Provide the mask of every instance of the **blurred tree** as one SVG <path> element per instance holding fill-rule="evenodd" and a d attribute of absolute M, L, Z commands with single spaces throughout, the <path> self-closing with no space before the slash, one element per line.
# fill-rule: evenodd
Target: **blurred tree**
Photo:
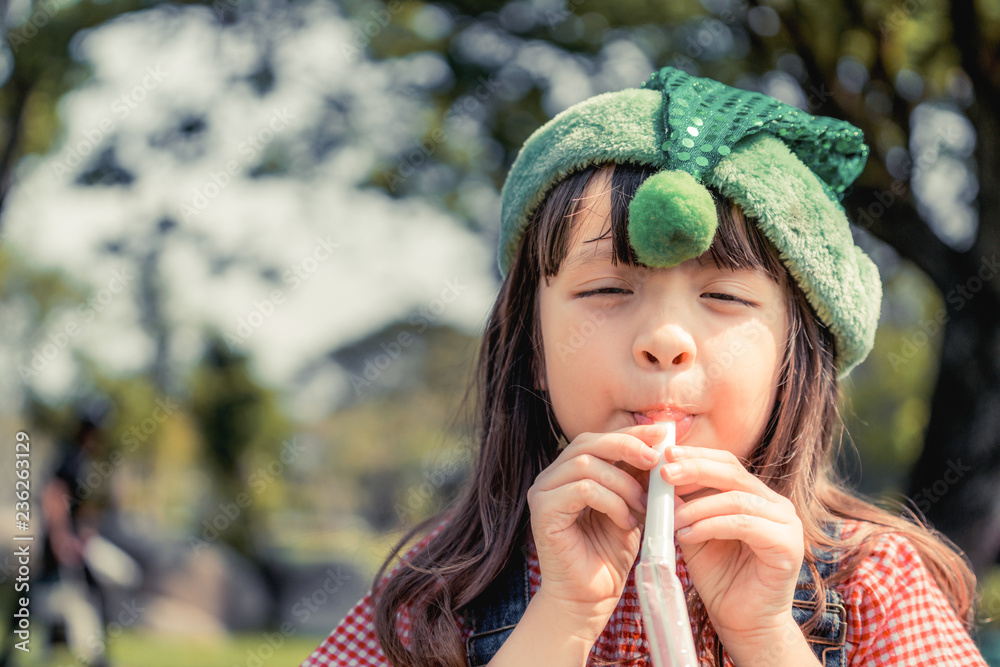
<path fill-rule="evenodd" d="M 566 106 L 586 96 L 641 81 L 620 79 L 622 60 L 614 61 L 615 53 L 626 55 L 625 71 L 670 65 L 777 96 L 815 114 L 844 118 L 862 129 L 873 150 L 865 172 L 844 203 L 853 220 L 928 275 L 944 304 L 897 341 L 898 348 L 879 348 L 890 362 L 880 383 L 902 393 L 913 388 L 907 379 L 944 332 L 923 447 L 912 470 L 907 492 L 930 521 L 964 549 L 980 573 L 1000 555 L 1000 499 L 993 491 L 1000 472 L 1000 364 L 996 341 L 1000 339 L 1000 182 L 1000 4 L 994 0 L 922 0 L 918 2 L 855 2 L 705 0 L 701 3 L 625 3 L 596 0 L 567 0 L 551 3 L 512 2 L 500 7 L 458 1 L 415 9 L 410 21 L 397 21 L 356 44 L 379 58 L 392 58 L 427 49 L 441 52 L 455 76 L 439 93 L 442 121 L 421 143 L 426 146 L 471 98 L 484 103 L 473 115 L 483 123 L 479 164 L 496 143 L 503 147 L 504 159 L 490 173 L 498 187 L 526 135 Z M 450 182 L 460 182 L 470 167 L 456 131 L 453 143 L 429 156 L 423 170 L 434 170 L 439 161 L 458 173 Z M 402 197 L 426 186 L 418 179 L 399 189 L 391 171 L 373 174 L 373 182 Z M 906 429 L 920 413 L 909 400 L 898 400 L 898 415 L 882 415 L 886 422 Z M 369 3 L 349 3 L 361 31 L 374 15 Z M 483 93 L 483 81 L 491 81 L 497 94 Z M 861 243 L 879 252 L 860 230 Z M 861 443 L 862 448 L 884 447 L 889 443 Z"/>
<path fill-rule="evenodd" d="M 25 353 L 22 359 L 12 360 L 8 369 L 11 375 L 9 382 L 29 380 L 48 368 L 60 350 L 59 332 L 55 333 L 56 341 L 47 336 L 46 327 L 51 317 L 67 305 L 80 303 L 85 290 L 58 271 L 45 271 L 32 266 L 5 247 L 0 247 L 0 305 L 6 317 L 0 318 L 4 340 Z"/>
<path fill-rule="evenodd" d="M 950 2 L 896 3 L 875 8 L 867 3 L 817 4 L 799 12 L 781 11 L 785 44 L 802 58 L 807 82 L 829 92 L 813 112 L 845 118 L 862 129 L 874 149 L 866 173 L 844 204 L 856 221 L 921 269 L 943 295 L 944 304 L 920 325 L 924 333 L 945 332 L 923 449 L 912 471 L 908 493 L 929 520 L 964 549 L 980 574 L 1000 556 L 1000 509 L 995 489 L 1000 472 L 1000 365 L 996 342 L 1000 339 L 1000 58 L 1000 4 L 956 0 Z M 969 208 L 978 219 L 960 241 L 949 233 L 949 220 L 942 220 L 933 200 L 949 196 L 928 179 L 943 179 L 958 170 Z M 888 358 L 896 375 L 928 339 L 916 333 Z M 936 128 L 920 117 L 925 105 L 949 110 L 959 121 L 943 116 Z M 964 158 L 961 118 L 969 122 L 974 132 L 974 155 Z M 942 213 L 946 216 L 961 216 L 961 201 Z M 934 169 L 944 160 L 951 162 L 947 171 Z"/>
<path fill-rule="evenodd" d="M 414 327 L 395 325 L 335 352 L 336 361 L 350 372 L 356 391 L 353 397 L 322 426 L 336 458 L 334 473 L 346 485 L 359 485 L 351 510 L 363 516 L 375 531 L 401 530 L 435 513 L 456 497 L 456 485 L 464 476 L 472 453 L 467 436 L 471 422 L 465 393 L 478 340 L 449 328 L 432 324 L 419 335 Z M 395 340 L 404 331 L 414 338 L 402 355 L 383 368 L 384 340 Z"/>
<path fill-rule="evenodd" d="M 13 180 L 15 169 L 20 158 L 31 153 L 44 153 L 59 135 L 56 104 L 63 94 L 81 84 L 89 74 L 86 67 L 70 58 L 70 43 L 81 31 L 98 26 L 117 16 L 159 4 L 153 0 L 126 0 L 63 2 L 41 2 L 33 0 L 26 3 L 0 3 L 0 24 L 4 37 L 4 67 L 0 65 L 2 87 L 0 91 L 0 176 L 0 211 L 2 209 Z"/>
<path fill-rule="evenodd" d="M 282 441 L 287 441 L 290 430 L 278 408 L 273 394 L 256 383 L 250 374 L 246 357 L 231 351 L 221 337 L 211 337 L 202 361 L 191 378 L 191 410 L 204 441 L 204 450 L 215 485 L 212 502 L 204 520 L 214 529 L 207 531 L 213 542 L 216 534 L 243 554 L 256 561 L 260 560 L 261 539 L 255 540 L 254 528 L 262 525 L 259 497 L 272 484 L 280 481 L 280 475 L 267 473 L 267 464 L 280 459 L 282 471 L 291 458 L 282 449 Z M 255 468 L 254 464 L 258 458 L 263 461 L 263 468 Z M 219 525 L 212 525 L 218 519 Z"/>

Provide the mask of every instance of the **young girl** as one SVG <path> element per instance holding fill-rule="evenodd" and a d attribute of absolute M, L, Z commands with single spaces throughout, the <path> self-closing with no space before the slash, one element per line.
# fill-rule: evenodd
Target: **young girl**
<path fill-rule="evenodd" d="M 388 558 L 372 588 L 303 666 L 651 665 L 633 576 L 644 523 L 645 493 L 666 419 L 677 423 L 677 445 L 656 472 L 675 485 L 677 573 L 685 589 L 701 665 L 986 665 L 972 640 L 975 580 L 963 555 L 944 537 L 919 521 L 880 509 L 839 484 L 833 466 L 840 427 L 837 383 L 872 350 L 882 289 L 874 264 L 854 245 L 839 197 L 862 170 L 868 152 L 857 129 L 835 119 L 814 117 L 772 99 L 664 67 L 640 87 L 593 97 L 556 116 L 527 139 L 504 184 L 499 262 L 504 281 L 484 334 L 476 379 L 481 449 L 465 492 L 449 509 L 417 526 L 396 547 L 424 534 L 387 575 Z"/>

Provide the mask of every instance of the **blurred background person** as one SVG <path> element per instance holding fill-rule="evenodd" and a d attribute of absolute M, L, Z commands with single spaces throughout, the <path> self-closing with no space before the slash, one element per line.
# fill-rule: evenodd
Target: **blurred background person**
<path fill-rule="evenodd" d="M 51 644 L 66 643 L 73 654 L 91 665 L 108 665 L 104 632 L 107 613 L 104 594 L 86 557 L 88 541 L 97 535 L 98 511 L 86 501 L 90 495 L 83 481 L 89 472 L 93 456 L 100 447 L 101 437 L 100 423 L 104 415 L 102 409 L 94 408 L 81 415 L 74 435 L 61 443 L 57 466 L 43 487 L 41 503 L 44 529 L 42 566 L 38 573 L 36 583 L 41 609 L 38 619 L 42 622 L 46 640 Z"/>

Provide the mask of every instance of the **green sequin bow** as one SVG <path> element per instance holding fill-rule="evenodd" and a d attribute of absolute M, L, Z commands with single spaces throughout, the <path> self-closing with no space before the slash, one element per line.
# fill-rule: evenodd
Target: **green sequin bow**
<path fill-rule="evenodd" d="M 731 152 L 733 146 L 743 138 L 762 132 L 767 132 L 782 140 L 802 162 L 821 179 L 831 199 L 839 202 L 846 188 L 861 174 L 868 156 L 869 149 L 860 130 L 845 121 L 827 117 L 816 117 L 764 94 L 734 88 L 707 78 L 694 77 L 672 67 L 663 67 L 639 87 L 663 92 L 663 133 L 661 147 L 667 156 L 669 169 L 686 171 L 700 181 L 702 174 L 712 170 L 720 160 Z"/>

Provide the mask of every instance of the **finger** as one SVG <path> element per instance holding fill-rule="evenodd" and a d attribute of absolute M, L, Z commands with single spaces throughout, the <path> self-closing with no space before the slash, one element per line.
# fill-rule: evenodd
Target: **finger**
<path fill-rule="evenodd" d="M 666 437 L 669 429 L 665 423 L 654 423 L 654 424 L 626 427 L 613 432 L 614 433 L 624 433 L 640 439 L 650 446 L 654 447 L 661 444 Z"/>
<path fill-rule="evenodd" d="M 549 490 L 585 479 L 592 480 L 608 489 L 625 500 L 627 504 L 640 513 L 645 513 L 645 505 L 642 499 L 644 492 L 643 486 L 628 472 L 592 454 L 581 454 L 564 462 L 551 471 L 542 482 L 540 488 Z"/>
<path fill-rule="evenodd" d="M 685 456 L 663 466 L 661 472 L 667 482 L 675 485 L 694 484 L 718 489 L 722 491 L 738 490 L 759 495 L 771 501 L 776 501 L 782 497 L 747 470 L 732 453 L 721 450 L 703 450 L 711 453 L 703 456 L 700 448 L 685 448 L 699 450 L 689 457 Z"/>
<path fill-rule="evenodd" d="M 667 461 L 672 461 L 681 460 L 687 458 L 706 458 L 711 460 L 726 461 L 734 459 L 739 460 L 733 453 L 727 450 L 717 449 L 709 447 L 702 447 L 682 446 L 677 445 L 666 448 L 665 453 Z"/>
<path fill-rule="evenodd" d="M 661 442 L 665 434 L 665 427 L 656 424 L 632 427 L 609 433 L 583 433 L 562 450 L 556 461 L 569 459 L 585 453 L 594 455 L 610 462 L 622 461 L 642 470 L 650 470 L 660 458 L 652 445 Z"/>
<path fill-rule="evenodd" d="M 674 446 L 665 448 L 665 459 L 669 462 L 679 461 L 687 459 L 698 458 L 717 461 L 726 463 L 733 462 L 746 469 L 748 463 L 728 450 L 706 447 Z"/>
<path fill-rule="evenodd" d="M 688 544 L 702 543 L 711 540 L 736 540 L 744 542 L 757 555 L 773 567 L 795 569 L 801 564 L 801 537 L 796 542 L 795 535 L 788 530 L 775 530 L 774 523 L 759 517 L 740 514 L 738 515 L 716 516 L 698 521 L 676 532 L 678 542 Z"/>
<path fill-rule="evenodd" d="M 575 522 L 583 510 L 589 507 L 608 516 L 614 523 L 624 530 L 630 530 L 638 526 L 638 519 L 633 516 L 624 500 L 618 495 L 592 480 L 584 479 L 547 491 L 536 493 L 536 505 L 542 514 L 558 514 L 567 518 L 569 523 Z"/>
<path fill-rule="evenodd" d="M 717 516 L 728 516 L 741 514 L 758 517 L 779 524 L 789 523 L 793 517 L 794 511 L 790 514 L 782 504 L 775 503 L 760 496 L 738 491 L 730 491 L 723 493 L 701 497 L 675 508 L 675 528 L 679 530 L 698 521 Z"/>

